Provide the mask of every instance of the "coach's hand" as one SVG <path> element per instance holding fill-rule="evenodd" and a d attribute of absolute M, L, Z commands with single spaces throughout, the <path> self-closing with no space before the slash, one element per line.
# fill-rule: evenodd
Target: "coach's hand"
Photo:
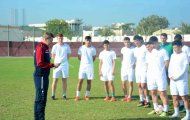
<path fill-rule="evenodd" d="M 175 80 L 173 77 L 173 76 L 169 79 L 171 80 Z"/>
<path fill-rule="evenodd" d="M 59 67 L 61 63 L 54 63 L 54 66 L 55 68 Z"/>

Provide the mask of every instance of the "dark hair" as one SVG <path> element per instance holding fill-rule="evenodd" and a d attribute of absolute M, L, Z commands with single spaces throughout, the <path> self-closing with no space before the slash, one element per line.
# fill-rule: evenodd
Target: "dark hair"
<path fill-rule="evenodd" d="M 182 36 L 180 34 L 176 34 L 174 38 L 174 40 L 182 40 Z"/>
<path fill-rule="evenodd" d="M 162 33 L 161 36 L 163 36 L 167 38 L 167 34 L 166 33 Z"/>
<path fill-rule="evenodd" d="M 58 33 L 57 36 L 58 37 L 63 37 L 63 34 L 62 33 Z"/>
<path fill-rule="evenodd" d="M 172 46 L 177 45 L 178 46 L 182 46 L 182 44 L 181 40 L 176 40 L 172 42 Z"/>
<path fill-rule="evenodd" d="M 128 37 L 124 37 L 124 41 L 130 41 L 130 38 Z"/>
<path fill-rule="evenodd" d="M 149 38 L 149 42 L 153 43 L 154 42 L 158 42 L 158 38 L 155 36 L 153 36 Z"/>
<path fill-rule="evenodd" d="M 133 40 L 139 40 L 139 35 L 135 35 L 133 38 Z"/>
<path fill-rule="evenodd" d="M 104 40 L 103 43 L 104 44 L 109 44 L 109 41 L 108 40 Z"/>
<path fill-rule="evenodd" d="M 149 41 L 145 43 L 145 45 L 149 45 L 154 43 Z"/>
<path fill-rule="evenodd" d="M 87 36 L 86 35 L 85 40 L 90 41 L 91 41 L 91 36 Z"/>

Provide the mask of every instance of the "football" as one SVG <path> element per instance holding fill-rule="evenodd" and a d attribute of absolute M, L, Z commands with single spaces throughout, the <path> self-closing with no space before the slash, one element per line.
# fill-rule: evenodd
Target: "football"
<path fill-rule="evenodd" d="M 161 114 L 163 110 L 163 106 L 162 105 L 158 105 L 157 109 L 155 110 L 156 114 Z"/>

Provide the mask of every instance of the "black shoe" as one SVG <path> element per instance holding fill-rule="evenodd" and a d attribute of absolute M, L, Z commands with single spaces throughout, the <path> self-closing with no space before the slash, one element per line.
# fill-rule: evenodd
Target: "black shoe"
<path fill-rule="evenodd" d="M 143 107 L 147 108 L 151 107 L 151 106 L 150 102 L 145 103 L 145 106 Z"/>
<path fill-rule="evenodd" d="M 137 106 L 138 107 L 144 106 L 144 102 L 142 101 L 141 100 Z"/>
<path fill-rule="evenodd" d="M 66 96 L 65 96 L 63 96 L 63 100 L 65 100 L 66 102 L 67 98 Z"/>
<path fill-rule="evenodd" d="M 55 100 L 55 96 L 51 96 L 52 100 Z"/>

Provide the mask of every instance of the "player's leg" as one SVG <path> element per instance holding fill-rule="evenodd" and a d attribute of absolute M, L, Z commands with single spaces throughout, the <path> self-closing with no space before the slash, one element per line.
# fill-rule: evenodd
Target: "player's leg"
<path fill-rule="evenodd" d="M 87 86 L 85 95 L 85 99 L 88 100 L 89 100 L 89 96 L 91 88 L 91 81 L 93 80 L 87 80 Z"/>
<path fill-rule="evenodd" d="M 127 86 L 126 85 L 128 78 L 127 68 L 123 66 L 121 68 L 121 76 L 122 84 L 122 88 L 124 96 L 122 99 L 122 101 L 127 101 Z"/>
<path fill-rule="evenodd" d="M 57 86 L 58 78 L 53 78 L 52 87 L 52 99 L 55 100 L 55 93 Z"/>
<path fill-rule="evenodd" d="M 64 101 L 65 100 L 67 99 L 66 95 L 67 96 L 66 92 L 67 94 L 67 79 L 69 75 L 69 68 L 68 64 L 67 64 L 63 66 L 62 71 L 62 82 L 63 96 Z"/>
<path fill-rule="evenodd" d="M 66 96 L 67 88 L 67 78 L 62 78 L 62 83 L 63 95 L 63 99 L 66 100 Z"/>
<path fill-rule="evenodd" d="M 80 92 L 82 88 L 83 79 L 79 79 L 77 86 L 76 97 L 75 96 L 75 101 L 78 101 L 80 96 Z"/>
<path fill-rule="evenodd" d="M 147 108 L 151 106 L 150 104 L 149 91 L 148 93 L 147 83 L 143 83 L 141 84 L 145 98 L 145 107 Z"/>
<path fill-rule="evenodd" d="M 168 117 L 171 118 L 175 118 L 179 117 L 179 105 L 178 100 L 179 96 L 177 95 L 172 95 L 173 102 L 174 112 L 171 116 Z"/>
<path fill-rule="evenodd" d="M 162 117 L 166 117 L 168 112 L 169 107 L 168 104 L 168 98 L 166 90 L 162 91 L 160 91 L 160 97 L 162 101 L 163 105 L 163 110 L 162 114 L 159 115 Z"/>
<path fill-rule="evenodd" d="M 106 93 L 106 97 L 105 97 L 104 101 L 106 101 L 110 100 L 109 93 L 108 81 L 104 81 L 104 89 Z"/>
<path fill-rule="evenodd" d="M 188 99 L 188 95 L 184 95 L 186 96 L 181 96 L 182 100 L 184 101 L 184 105 L 186 110 L 186 116 L 181 120 L 185 119 L 183 120 L 190 120 L 190 104 Z"/>
<path fill-rule="evenodd" d="M 52 89 L 52 99 L 55 100 L 55 93 L 57 85 L 58 79 L 60 77 L 61 73 L 61 67 L 60 67 L 53 69 L 53 76 Z"/>
<path fill-rule="evenodd" d="M 127 101 L 129 102 L 132 101 L 132 97 L 131 99 L 132 95 L 133 89 L 133 81 L 128 81 L 129 90 L 128 95 Z"/>
<path fill-rule="evenodd" d="M 143 90 L 141 84 L 142 83 L 138 83 L 138 87 L 140 100 L 138 105 L 137 106 L 139 107 L 144 106 L 144 95 Z"/>
<path fill-rule="evenodd" d="M 135 75 L 134 68 L 132 68 L 128 70 L 128 89 L 129 89 L 127 101 L 129 102 L 133 100 L 132 99 L 131 96 L 132 98 L 133 86 L 133 82 L 135 78 Z"/>
<path fill-rule="evenodd" d="M 158 109 L 158 103 L 157 90 L 153 88 L 150 88 L 150 91 L 153 103 L 153 109 L 155 109 L 147 114 L 149 115 L 156 114 L 156 110 Z"/>
<path fill-rule="evenodd" d="M 126 80 L 122 80 L 122 88 L 124 96 L 125 97 L 121 100 L 123 101 L 127 101 L 127 89 L 126 85 L 127 81 Z"/>
<path fill-rule="evenodd" d="M 111 102 L 115 101 L 115 88 L 113 82 L 113 80 L 110 80 L 109 82 L 111 94 L 112 94 Z"/>
<path fill-rule="evenodd" d="M 79 75 L 79 79 L 77 85 L 77 89 L 76 94 L 75 101 L 78 101 L 80 96 L 80 92 L 82 88 L 83 81 L 86 77 L 86 74 L 84 69 L 80 68 L 79 70 L 78 77 Z"/>

